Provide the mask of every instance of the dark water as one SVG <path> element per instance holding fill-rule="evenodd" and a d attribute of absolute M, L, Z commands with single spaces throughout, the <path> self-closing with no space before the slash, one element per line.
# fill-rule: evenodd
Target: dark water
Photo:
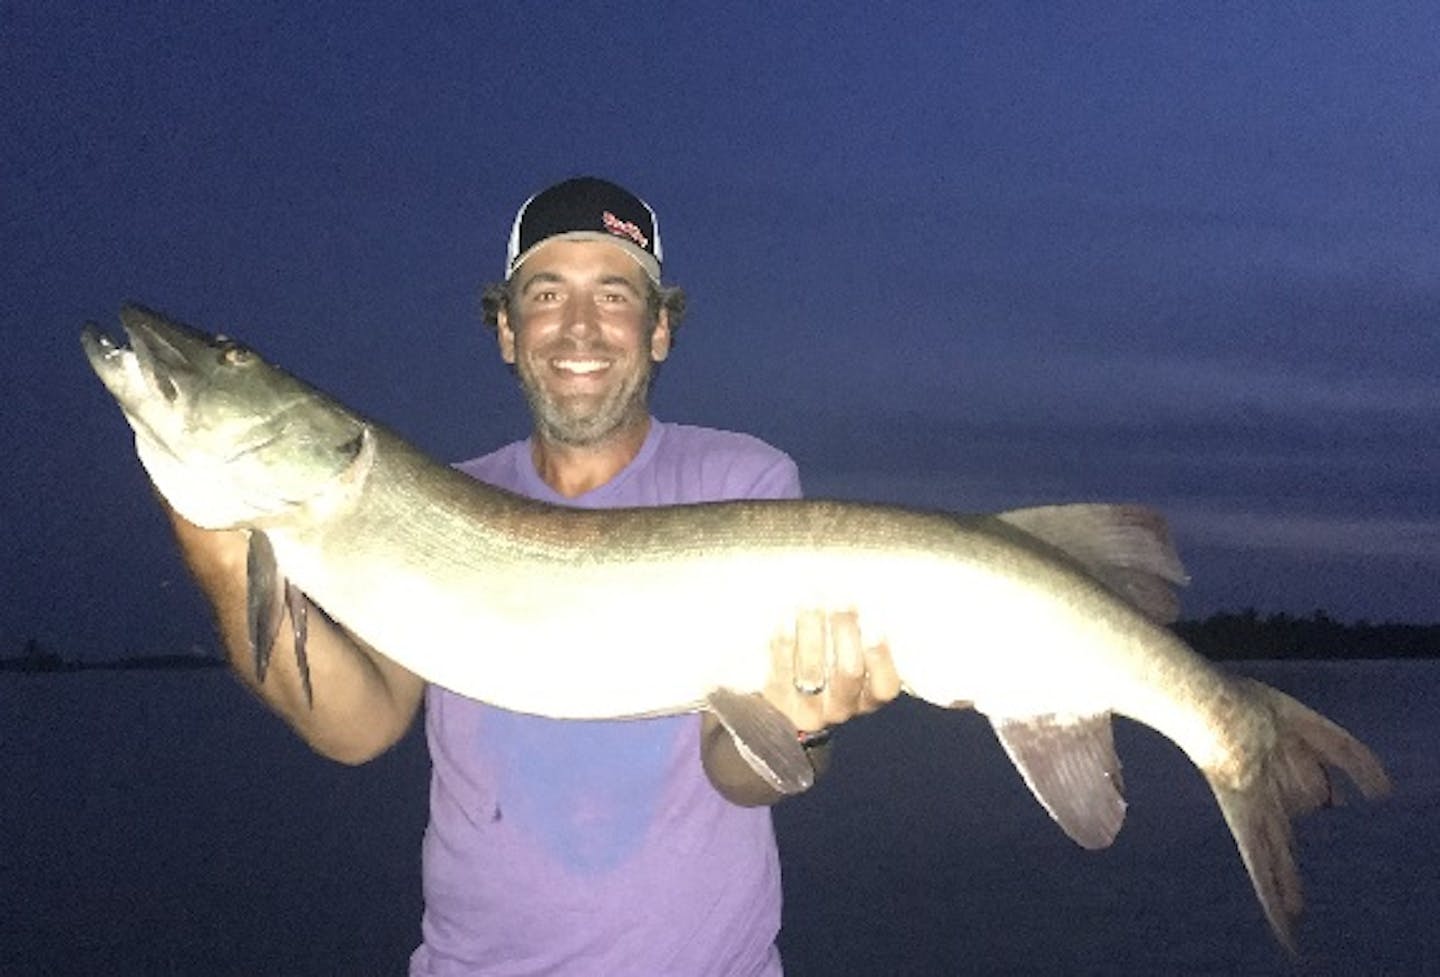
<path fill-rule="evenodd" d="M 1301 821 L 1297 838 L 1310 901 L 1300 932 L 1302 958 L 1291 962 L 1271 940 L 1220 816 L 1199 774 L 1164 739 L 1128 723 L 1117 731 L 1131 806 L 1125 829 L 1108 852 L 1086 853 L 1069 842 L 1031 799 L 981 719 L 904 702 L 840 731 L 836 768 L 817 790 L 777 811 L 788 899 L 782 945 L 791 977 L 830 975 L 1440 975 L 1440 662 L 1259 663 L 1246 669 L 1323 710 L 1369 742 L 1388 764 L 1399 791 L 1384 804 L 1326 811 Z M 416 736 L 376 763 L 352 770 L 315 758 L 223 673 L 136 672 L 38 676 L 0 675 L 0 976 L 41 975 L 399 975 L 419 934 L 418 854 L 425 816 L 427 759 Z"/>

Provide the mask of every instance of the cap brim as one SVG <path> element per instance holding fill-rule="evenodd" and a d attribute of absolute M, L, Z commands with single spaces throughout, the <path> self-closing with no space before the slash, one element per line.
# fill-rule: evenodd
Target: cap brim
<path fill-rule="evenodd" d="M 551 241 L 560 240 L 594 240 L 611 244 L 622 250 L 634 260 L 657 286 L 661 282 L 660 266 L 653 255 L 629 241 L 611 234 L 598 231 L 570 231 L 546 237 L 516 257 L 508 269 L 506 277 L 508 281 L 528 258 L 538 249 Z"/>

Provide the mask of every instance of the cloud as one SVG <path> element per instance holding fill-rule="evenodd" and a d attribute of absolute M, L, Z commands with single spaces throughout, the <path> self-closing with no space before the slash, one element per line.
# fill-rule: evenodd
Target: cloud
<path fill-rule="evenodd" d="M 1427 414 L 1440 417 L 1440 388 L 1430 378 L 1382 377 L 1347 371 L 1345 364 L 1307 366 L 1275 360 L 1259 361 L 1237 357 L 1134 354 L 1122 350 L 1110 353 L 1075 353 L 1056 356 L 1051 365 L 1056 374 L 1069 379 L 1060 392 L 1067 401 L 1083 400 L 1096 409 L 1142 406 L 1161 411 L 1209 412 L 1244 407 L 1313 418 L 1318 414 Z"/>
<path fill-rule="evenodd" d="M 1440 564 L 1440 518 L 1411 518 L 1332 516 L 1298 512 L 1229 511 L 1199 508 L 1175 508 L 1166 512 L 1173 528 L 1198 544 L 1242 551 L 1277 551 L 1298 555 L 1408 559 Z"/>

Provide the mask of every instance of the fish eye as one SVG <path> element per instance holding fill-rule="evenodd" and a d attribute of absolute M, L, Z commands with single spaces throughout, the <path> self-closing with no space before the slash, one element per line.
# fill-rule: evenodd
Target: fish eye
<path fill-rule="evenodd" d="M 240 344 L 228 340 L 219 350 L 219 361 L 222 365 L 231 366 L 240 366 L 254 358 L 252 351 Z"/>

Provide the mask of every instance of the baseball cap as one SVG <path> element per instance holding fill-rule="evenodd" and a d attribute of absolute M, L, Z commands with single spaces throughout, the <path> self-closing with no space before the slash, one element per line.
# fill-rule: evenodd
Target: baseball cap
<path fill-rule="evenodd" d="M 507 251 L 506 276 L 507 281 L 536 247 L 554 237 L 607 240 L 618 245 L 634 259 L 654 282 L 660 283 L 662 251 L 656 214 L 643 200 L 616 184 L 596 177 L 576 177 L 554 185 L 534 195 L 523 204 L 516 215 Z"/>

